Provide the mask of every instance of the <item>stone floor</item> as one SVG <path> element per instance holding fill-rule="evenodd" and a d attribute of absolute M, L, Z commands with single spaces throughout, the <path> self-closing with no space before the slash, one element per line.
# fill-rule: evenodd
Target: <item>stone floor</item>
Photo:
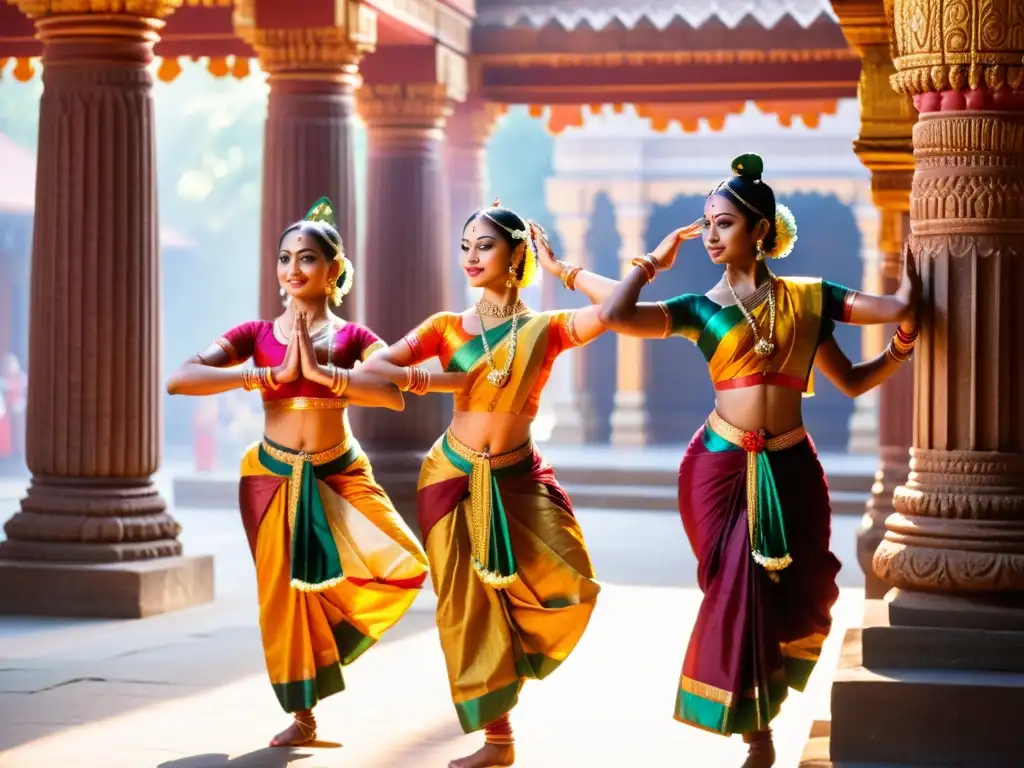
<path fill-rule="evenodd" d="M 215 603 L 142 621 L 81 621 L 0 617 L 0 768 L 282 768 L 293 763 L 304 768 L 444 768 L 448 759 L 474 749 L 479 738 L 461 734 L 449 700 L 442 659 L 432 624 L 432 594 L 425 592 L 402 623 L 382 643 L 346 671 L 348 690 L 318 707 L 323 744 L 289 751 L 264 748 L 269 737 L 286 724 L 266 681 L 259 642 L 251 559 L 235 511 L 177 510 L 187 551 L 216 556 L 217 596 Z M 583 509 L 578 512 L 605 589 L 590 628 L 573 657 L 547 682 L 527 686 L 514 718 L 523 768 L 737 766 L 742 762 L 743 745 L 675 723 L 671 717 L 679 665 L 699 600 L 694 563 L 677 517 L 663 513 Z M 839 578 L 844 591 L 835 611 L 836 627 L 808 693 L 791 697 L 776 725 L 781 768 L 796 767 L 813 719 L 827 717 L 829 680 L 845 627 L 859 623 L 863 593 L 854 555 L 855 518 L 835 518 L 833 542 L 836 553 L 846 565 Z M 19 489 L 0 484 L 0 519 L 10 513 Z"/>

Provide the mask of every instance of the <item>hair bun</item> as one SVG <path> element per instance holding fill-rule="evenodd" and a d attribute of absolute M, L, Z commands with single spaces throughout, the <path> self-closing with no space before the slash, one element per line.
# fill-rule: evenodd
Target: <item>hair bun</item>
<path fill-rule="evenodd" d="M 764 166 L 762 158 L 758 155 L 753 153 L 747 153 L 739 156 L 732 161 L 731 166 L 733 173 L 743 178 L 755 181 L 759 181 L 762 177 Z"/>

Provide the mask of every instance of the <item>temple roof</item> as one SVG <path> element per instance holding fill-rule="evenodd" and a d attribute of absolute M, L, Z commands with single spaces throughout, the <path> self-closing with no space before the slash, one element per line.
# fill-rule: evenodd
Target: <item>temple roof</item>
<path fill-rule="evenodd" d="M 806 28 L 823 16 L 835 20 L 829 0 L 633 0 L 526 0 L 477 0 L 476 27 L 509 27 L 524 26 L 538 29 L 547 26 L 557 26 L 567 30 L 585 26 L 597 30 L 615 24 L 628 29 L 645 22 L 661 31 L 678 23 L 695 29 L 713 19 L 730 28 L 735 28 L 746 20 L 752 20 L 765 29 L 773 27 L 787 15 Z"/>

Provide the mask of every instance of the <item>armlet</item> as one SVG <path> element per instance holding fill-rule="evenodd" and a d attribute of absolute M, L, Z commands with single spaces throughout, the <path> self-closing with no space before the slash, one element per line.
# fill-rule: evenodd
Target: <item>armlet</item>
<path fill-rule="evenodd" d="M 660 301 L 656 304 L 663 314 L 664 318 L 664 326 L 662 338 L 668 338 L 672 333 L 673 319 L 665 301 Z"/>
<path fill-rule="evenodd" d="M 575 327 L 575 322 L 576 312 L 570 312 L 565 319 L 564 324 L 566 336 L 571 345 L 575 347 L 581 345 L 581 341 L 578 336 Z"/>
<path fill-rule="evenodd" d="M 377 341 L 365 348 L 362 353 L 360 359 L 365 362 L 369 357 L 386 346 L 383 341 Z"/>
<path fill-rule="evenodd" d="M 237 361 L 237 355 L 233 346 L 226 338 L 222 337 L 215 340 L 213 344 L 221 349 L 227 357 L 226 365 L 234 365 Z M 201 353 L 197 353 L 195 356 L 203 365 L 211 365 L 211 363 L 205 359 Z"/>

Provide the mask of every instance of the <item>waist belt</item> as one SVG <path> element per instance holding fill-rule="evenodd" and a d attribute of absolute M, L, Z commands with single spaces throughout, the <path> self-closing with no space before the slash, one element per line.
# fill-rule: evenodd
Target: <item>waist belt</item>
<path fill-rule="evenodd" d="M 783 570 L 792 563 L 786 536 L 782 510 L 770 462 L 764 452 L 775 452 L 794 447 L 806 439 L 806 429 L 802 426 L 776 437 L 766 438 L 763 432 L 745 431 L 731 425 L 714 411 L 707 420 L 707 430 L 715 437 L 746 452 L 747 456 L 747 505 L 748 527 L 752 558 L 776 579 L 775 572 Z M 707 445 L 711 450 L 715 450 L 715 445 Z"/>
<path fill-rule="evenodd" d="M 259 446 L 260 464 L 275 475 L 289 478 L 287 506 L 288 525 L 291 535 L 291 560 L 290 565 L 291 587 L 301 591 L 320 592 L 340 583 L 344 577 L 339 553 L 316 481 L 338 474 L 348 468 L 362 453 L 358 443 L 352 440 L 322 452 L 311 454 L 290 450 L 265 438 Z"/>
<path fill-rule="evenodd" d="M 534 452 L 533 441 L 513 451 L 496 455 L 477 452 L 456 439 L 449 430 L 444 437 L 442 448 L 449 462 L 469 476 L 471 557 L 473 567 L 482 581 L 495 588 L 506 588 L 518 579 L 517 568 L 509 533 L 508 522 L 498 483 L 500 477 L 523 471 L 525 462 L 531 458 Z"/>

